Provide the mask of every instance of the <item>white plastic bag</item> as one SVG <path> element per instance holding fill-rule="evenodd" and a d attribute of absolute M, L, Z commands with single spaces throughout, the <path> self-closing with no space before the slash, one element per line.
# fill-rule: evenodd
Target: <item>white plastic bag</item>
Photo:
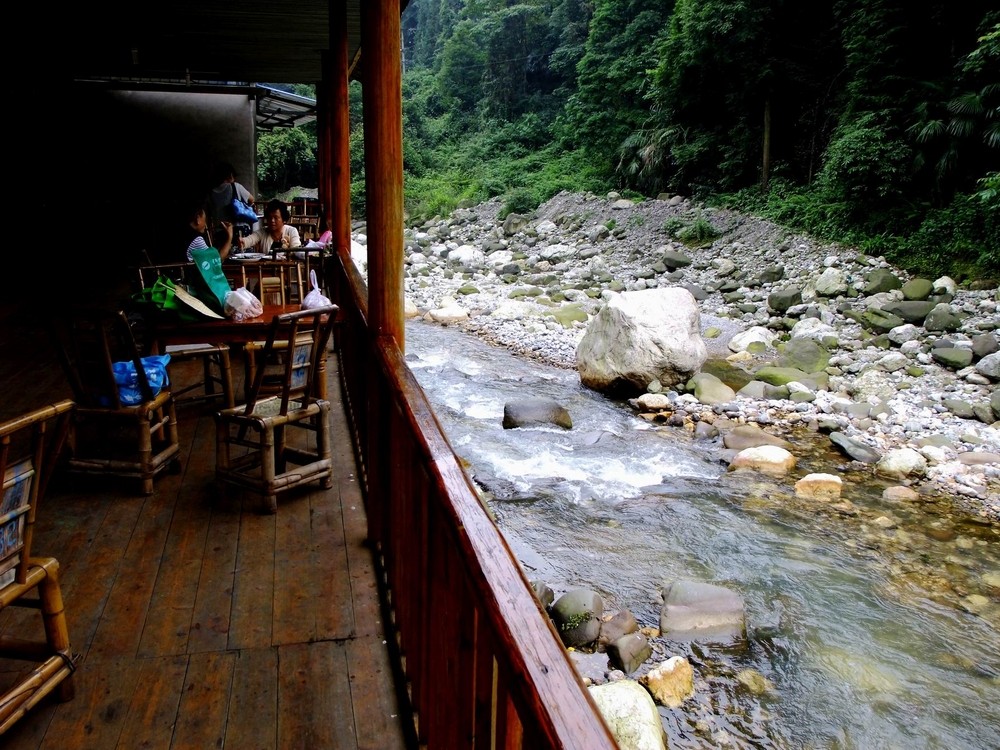
<path fill-rule="evenodd" d="M 263 307 L 261 302 L 248 290 L 243 286 L 226 294 L 224 302 L 224 310 L 226 315 L 238 321 L 263 315 Z"/>
<path fill-rule="evenodd" d="M 319 288 L 315 269 L 310 271 L 310 280 L 311 290 L 304 298 L 301 305 L 301 309 L 309 309 L 327 306 L 331 304 L 331 300 L 322 294 Z"/>

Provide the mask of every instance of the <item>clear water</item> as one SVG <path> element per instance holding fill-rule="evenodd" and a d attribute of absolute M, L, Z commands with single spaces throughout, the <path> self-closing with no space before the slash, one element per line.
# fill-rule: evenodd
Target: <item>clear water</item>
<path fill-rule="evenodd" d="M 696 669 L 696 695 L 677 709 L 659 708 L 671 748 L 1000 748 L 1000 535 L 997 528 L 953 514 L 946 502 L 888 505 L 875 478 L 842 474 L 854 511 L 806 504 L 794 497 L 793 481 L 726 472 L 715 443 L 694 441 L 681 429 L 650 425 L 624 404 L 610 401 L 580 386 L 577 374 L 519 358 L 454 329 L 413 321 L 407 327 L 407 360 L 435 409 L 449 439 L 489 498 L 489 505 L 530 578 L 546 581 L 557 594 L 575 587 L 593 588 L 605 598 L 605 612 L 629 608 L 642 626 L 658 626 L 662 587 L 677 578 L 711 582 L 737 591 L 745 600 L 749 641 L 744 649 L 660 641 L 654 659 L 684 654 Z M 502 429 L 504 403 L 524 397 L 550 397 L 568 408 L 574 428 Z M 837 460 L 821 442 L 805 435 L 796 438 L 801 459 L 795 478 L 811 471 L 833 471 Z M 763 692 L 746 687 L 746 671 L 765 679 Z"/>

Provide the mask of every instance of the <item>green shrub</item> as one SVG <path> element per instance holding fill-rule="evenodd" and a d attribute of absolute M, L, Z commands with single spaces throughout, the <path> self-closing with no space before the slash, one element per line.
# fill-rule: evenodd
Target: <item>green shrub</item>
<path fill-rule="evenodd" d="M 699 211 L 694 220 L 682 228 L 676 235 L 676 238 L 687 244 L 700 244 L 708 242 L 719 236 L 720 233 Z"/>
<path fill-rule="evenodd" d="M 499 215 L 501 219 L 512 213 L 528 215 L 533 212 L 540 203 L 533 192 L 527 188 L 520 187 L 512 190 L 507 195 L 504 206 Z"/>
<path fill-rule="evenodd" d="M 681 218 L 677 217 L 671 217 L 664 222 L 663 229 L 668 236 L 672 238 L 677 238 L 679 234 L 684 228 L 685 224 Z"/>

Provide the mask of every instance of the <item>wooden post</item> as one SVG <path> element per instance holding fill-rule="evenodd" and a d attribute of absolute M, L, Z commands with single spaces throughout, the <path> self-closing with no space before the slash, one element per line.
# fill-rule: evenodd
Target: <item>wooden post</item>
<path fill-rule="evenodd" d="M 395 0 L 371 0 L 362 6 L 362 46 L 364 128 L 366 185 L 369 310 L 372 337 L 387 335 L 395 339 L 400 350 L 405 351 L 405 336 L 403 306 L 403 198 L 400 22 L 399 3 Z"/>
<path fill-rule="evenodd" d="M 333 247 L 349 249 L 351 240 L 350 175 L 349 144 L 350 128 L 348 87 L 349 83 L 349 70 L 346 3 L 336 3 L 331 6 L 331 64 L 329 70 L 329 135 L 330 151 L 328 160 L 331 191 L 329 195 L 330 202 L 327 208 L 331 222 Z"/>
<path fill-rule="evenodd" d="M 331 218 L 332 179 L 331 160 L 332 156 L 331 139 L 330 106 L 332 93 L 330 81 L 330 63 L 331 55 L 327 50 L 321 53 L 322 78 L 316 88 L 317 140 L 317 169 L 320 224 L 317 228 L 317 234 L 321 234 L 323 229 L 333 229 L 330 225 Z"/>

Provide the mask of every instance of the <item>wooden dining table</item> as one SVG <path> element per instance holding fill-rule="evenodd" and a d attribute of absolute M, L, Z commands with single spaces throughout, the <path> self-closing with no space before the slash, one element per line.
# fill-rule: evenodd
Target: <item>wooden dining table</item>
<path fill-rule="evenodd" d="M 181 322 L 158 322 L 152 332 L 151 341 L 153 353 L 164 351 L 168 345 L 186 345 L 206 343 L 216 344 L 221 343 L 240 346 L 247 343 L 266 340 L 274 318 L 283 314 L 296 312 L 302 309 L 300 303 L 281 305 L 265 305 L 260 316 L 239 320 L 228 317 L 218 318 L 200 317 L 196 320 Z M 322 398 L 327 397 L 326 370 L 326 362 L 325 357 L 320 360 L 317 382 L 319 391 L 318 395 Z"/>

